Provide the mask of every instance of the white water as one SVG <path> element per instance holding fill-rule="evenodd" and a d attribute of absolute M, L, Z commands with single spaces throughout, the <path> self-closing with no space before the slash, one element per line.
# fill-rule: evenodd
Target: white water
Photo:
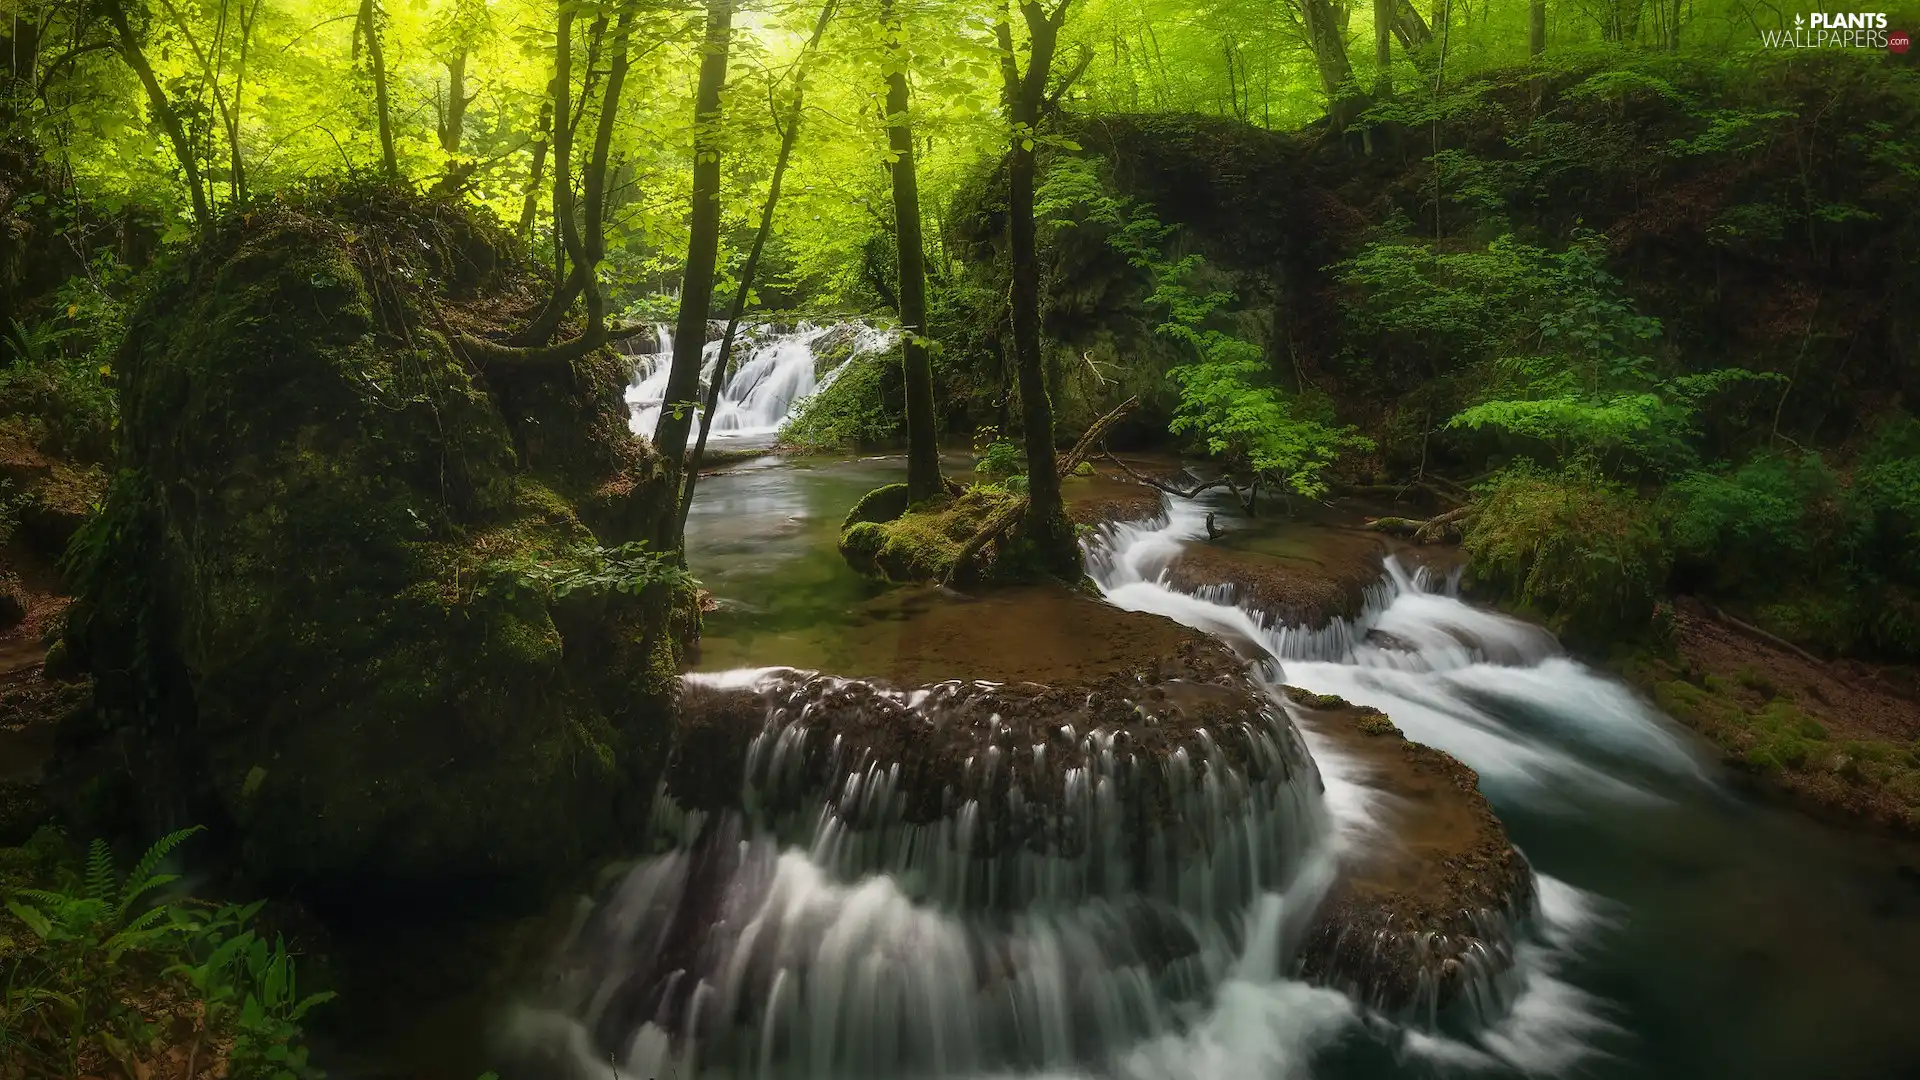
<path fill-rule="evenodd" d="M 860 324 L 815 325 L 803 323 L 788 333 L 774 333 L 762 327 L 744 327 L 735 342 L 733 372 L 723 385 L 710 434 L 710 440 L 736 440 L 762 438 L 776 433 L 800 402 L 827 387 L 845 364 L 817 376 L 814 346 L 830 334 L 854 334 L 852 356 L 883 349 L 892 341 L 889 333 Z M 630 429 L 650 439 L 663 412 L 673 344 L 670 328 L 663 325 L 657 328 L 653 351 L 636 355 L 636 375 L 625 396 L 631 411 Z M 702 402 L 716 362 L 720 342 L 708 341 L 703 353 L 699 398 Z"/>
<path fill-rule="evenodd" d="M 1360 1036 L 1403 1064 L 1443 1075 L 1574 1075 L 1621 1039 L 1607 1003 L 1569 981 L 1566 969 L 1618 922 L 1611 901 L 1539 875 L 1537 912 L 1516 944 L 1513 968 L 1490 985 L 1470 988 L 1472 1022 L 1410 1027 L 1368 1012 L 1344 995 L 1289 979 L 1287 963 L 1343 852 L 1383 842 L 1388 796 L 1371 786 L 1365 768 L 1305 730 L 1323 790 L 1312 841 L 1287 879 L 1265 887 L 1231 919 L 1205 905 L 1108 896 L 1085 883 L 1017 890 L 1040 901 L 999 919 L 960 912 L 969 889 L 954 887 L 953 832 L 852 828 L 874 806 L 891 806 L 891 775 L 871 761 L 842 769 L 805 821 L 770 817 L 695 845 L 703 822 L 670 806 L 660 822 L 683 833 L 675 850 L 641 864 L 582 924 L 572 966 L 559 973 L 573 1007 L 521 1012 L 518 1043 L 539 1048 L 539 1070 L 568 1075 L 781 1080 L 954 1077 L 970 1080 L 1186 1080 L 1307 1078 L 1331 1048 Z M 1177 499 L 1159 523 L 1110 527 L 1089 543 L 1088 566 L 1111 603 L 1168 616 L 1266 656 L 1267 677 L 1382 708 L 1411 738 L 1449 751 L 1476 769 L 1497 797 L 1549 812 L 1578 798 L 1629 803 L 1660 800 L 1660 789 L 1711 783 L 1665 720 L 1616 684 L 1566 657 L 1549 634 L 1461 602 L 1447 583 L 1390 564 L 1360 618 L 1308 632 L 1232 604 L 1230 589 L 1171 590 L 1160 575 L 1172 554 L 1204 534 L 1204 507 Z M 764 792 L 805 744 L 803 725 L 772 726 L 742 782 Z M 784 673 L 760 668 L 699 677 L 709 688 L 753 689 Z M 1273 843 L 1272 826 L 1240 826 L 1243 844 Z M 1062 861 L 1041 859 L 1014 874 L 1057 876 Z"/>

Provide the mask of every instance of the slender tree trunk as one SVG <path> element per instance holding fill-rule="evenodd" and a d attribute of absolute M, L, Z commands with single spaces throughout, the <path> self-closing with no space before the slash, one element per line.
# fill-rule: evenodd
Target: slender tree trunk
<path fill-rule="evenodd" d="M 1066 519 L 1056 466 L 1052 410 L 1047 391 L 1039 323 L 1039 272 L 1033 211 L 1036 164 L 1034 140 L 1058 35 L 1070 0 L 1061 0 L 1050 13 L 1036 0 L 1021 0 L 1019 7 L 1029 31 L 1030 55 L 1026 72 L 1019 72 L 1010 26 L 1003 21 L 997 27 L 1008 110 L 1013 128 L 1009 153 L 1009 211 L 1012 325 L 1016 372 L 1021 396 L 1029 494 L 1025 535 L 1037 550 L 1043 565 L 1064 577 L 1076 576 L 1081 572 L 1077 541 Z"/>
<path fill-rule="evenodd" d="M 386 69 L 384 63 L 376 0 L 362 0 L 359 16 L 359 24 L 368 52 L 369 63 L 374 83 L 378 132 L 381 146 L 383 175 L 390 181 L 397 181 L 399 177 L 391 123 Z"/>
<path fill-rule="evenodd" d="M 745 260 L 705 398 L 696 444 L 688 464 L 676 522 L 676 549 L 684 549 L 685 531 L 702 460 L 730 360 L 730 356 L 766 242 L 769 238 L 786 171 L 802 118 L 805 69 L 837 7 L 838 0 L 826 0 L 814 31 L 796 63 L 794 95 L 785 115 L 780 144 L 756 235 Z"/>
<path fill-rule="evenodd" d="M 529 179 L 523 202 L 518 232 L 523 242 L 530 241 L 537 212 L 547 158 L 553 135 L 553 100 L 551 96 L 542 105 L 539 121 L 541 137 L 534 147 Z"/>
<path fill-rule="evenodd" d="M 1393 40 L 1394 12 L 1394 0 L 1373 0 L 1375 60 L 1376 75 L 1375 94 L 1383 100 L 1393 97 L 1391 44 Z"/>
<path fill-rule="evenodd" d="M 887 121 L 896 239 L 898 312 L 901 319 L 905 382 L 905 416 L 908 444 L 907 480 L 909 502 L 919 502 L 936 497 L 944 491 L 938 460 L 938 443 L 927 332 L 924 248 L 904 49 L 901 44 L 902 22 L 891 0 L 882 0 L 881 14 L 889 40 L 887 86 Z"/>
<path fill-rule="evenodd" d="M 557 239 L 555 288 L 531 324 L 514 339 L 515 344 L 539 348 L 550 342 L 569 308 L 585 286 L 586 255 L 578 229 L 572 170 L 574 123 L 572 91 L 573 27 L 577 10 L 571 4 L 561 3 L 557 9 L 553 92 L 552 183 L 551 202 Z M 563 255 L 568 268 L 563 275 L 558 264 Z"/>
<path fill-rule="evenodd" d="M 604 256 L 606 244 L 604 217 L 606 206 L 606 186 L 612 139 L 625 80 L 629 67 L 629 47 L 635 3 L 629 0 L 620 7 L 615 31 L 608 75 L 593 144 L 583 182 L 583 265 L 579 271 L 586 298 L 589 332 L 605 333 L 604 299 L 598 283 L 597 268 Z"/>
<path fill-rule="evenodd" d="M 439 141 L 443 151 L 451 155 L 459 152 L 463 135 L 465 113 L 470 101 L 465 92 L 465 78 L 468 55 L 464 48 L 460 48 L 446 62 L 448 81 L 447 97 L 438 133 Z"/>
<path fill-rule="evenodd" d="M 110 0 L 105 6 L 106 12 L 115 29 L 122 57 L 133 70 L 146 92 L 149 108 L 167 136 L 181 167 L 188 187 L 196 225 L 204 230 L 212 223 L 202 176 L 183 125 L 145 56 L 140 43 L 132 29 L 122 0 Z"/>
<path fill-rule="evenodd" d="M 1529 11 L 1529 55 L 1535 57 L 1539 56 L 1545 51 L 1547 32 L 1546 7 L 1545 0 L 1530 0 Z"/>
<path fill-rule="evenodd" d="M 720 94 L 726 78 L 734 0 L 709 0 L 702 60 L 697 86 L 690 234 L 674 343 L 663 408 L 652 442 L 664 460 L 668 491 L 678 494 L 705 343 L 707 320 L 712 301 L 720 225 L 720 149 L 719 130 Z M 678 514 L 665 514 L 657 549 L 675 549 Z"/>

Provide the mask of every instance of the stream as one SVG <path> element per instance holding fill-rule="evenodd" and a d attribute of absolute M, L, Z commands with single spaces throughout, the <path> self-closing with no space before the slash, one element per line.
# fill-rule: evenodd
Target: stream
<path fill-rule="evenodd" d="M 1171 500 L 1159 521 L 1104 526 L 1086 540 L 1089 569 L 1108 605 L 1156 614 L 1265 654 L 1262 677 L 1383 709 L 1410 739 L 1448 751 L 1480 773 L 1481 789 L 1534 869 L 1538 908 L 1518 933 L 1512 970 L 1435 1016 L 1379 1016 L 1340 993 L 1291 979 L 1288 958 L 1344 850 L 1394 842 L 1366 770 L 1303 727 L 1310 763 L 1249 815 L 1218 827 L 1247 853 L 1197 892 L 1176 881 L 1162 900 L 1088 900 L 1059 859 L 989 889 L 1023 898 L 1011 913 L 967 911 L 935 834 L 848 831 L 861 819 L 885 818 L 895 793 L 882 773 L 812 815 L 704 829 L 699 812 L 658 811 L 664 838 L 601 897 L 574 938 L 574 992 L 514 1008 L 504 1036 L 543 1075 L 808 1080 L 927 1077 L 1164 1080 L 1303 1077 L 1534 1076 L 1717 1078 L 1909 1078 L 1920 1059 L 1920 859 L 1910 846 L 1835 829 L 1747 795 L 1706 746 L 1617 681 L 1569 657 L 1545 631 L 1465 603 L 1448 580 L 1387 560 L 1362 616 L 1313 632 L 1267 622 L 1211 589 L 1188 595 L 1168 587 L 1157 571 L 1181 545 L 1204 541 L 1209 509 L 1225 528 L 1278 538 L 1308 526 L 1243 517 L 1231 504 Z M 904 475 L 901 458 L 766 458 L 743 461 L 704 480 L 687 529 L 693 569 L 715 597 L 690 685 L 722 690 L 795 679 L 781 669 L 869 676 L 928 649 L 925 613 L 956 601 L 934 589 L 888 589 L 854 575 L 833 549 L 841 514 L 863 492 Z M 716 426 L 745 439 L 768 437 L 791 404 L 818 385 L 805 338 L 761 345 L 752 381 L 731 380 Z M 1046 649 L 1075 633 L 1047 604 L 1015 596 L 1001 603 L 1032 606 L 1006 651 Z M 1270 752 L 1284 758 L 1291 731 L 1276 698 Z M 699 928 L 687 925 L 682 895 L 710 894 Z M 938 694 L 886 699 L 910 711 L 942 708 Z M 1215 890 L 1219 882 L 1248 891 L 1238 907 Z M 759 766 L 772 778 L 781 768 L 778 748 Z M 636 418 L 658 403 L 635 389 Z M 756 385 L 779 388 L 749 407 Z"/>

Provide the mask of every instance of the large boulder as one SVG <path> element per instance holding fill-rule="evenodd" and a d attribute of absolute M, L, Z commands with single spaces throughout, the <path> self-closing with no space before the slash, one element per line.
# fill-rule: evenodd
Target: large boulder
<path fill-rule="evenodd" d="M 117 743 L 148 826 L 203 820 L 232 837 L 248 872 L 320 897 L 453 881 L 537 880 L 594 853 L 642 813 L 664 750 L 680 647 L 695 619 L 684 577 L 633 543 L 663 510 L 655 458 L 626 428 L 624 363 L 607 351 L 570 363 L 479 368 L 448 340 L 518 323 L 539 291 L 514 258 L 511 240 L 452 206 L 367 188 L 234 218 L 164 269 L 132 321 L 119 363 L 123 455 L 102 514 L 79 535 L 68 648 L 95 677 L 98 720 L 66 743 Z"/>

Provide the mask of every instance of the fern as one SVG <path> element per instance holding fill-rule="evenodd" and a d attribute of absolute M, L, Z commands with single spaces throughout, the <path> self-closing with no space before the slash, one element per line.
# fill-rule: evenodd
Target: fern
<path fill-rule="evenodd" d="M 155 871 L 163 860 L 189 838 L 205 830 L 197 825 L 170 833 L 154 842 L 136 863 L 122 885 L 117 910 L 120 918 L 124 920 L 136 900 L 147 893 L 166 885 L 177 879 L 177 875 L 156 875 Z"/>

